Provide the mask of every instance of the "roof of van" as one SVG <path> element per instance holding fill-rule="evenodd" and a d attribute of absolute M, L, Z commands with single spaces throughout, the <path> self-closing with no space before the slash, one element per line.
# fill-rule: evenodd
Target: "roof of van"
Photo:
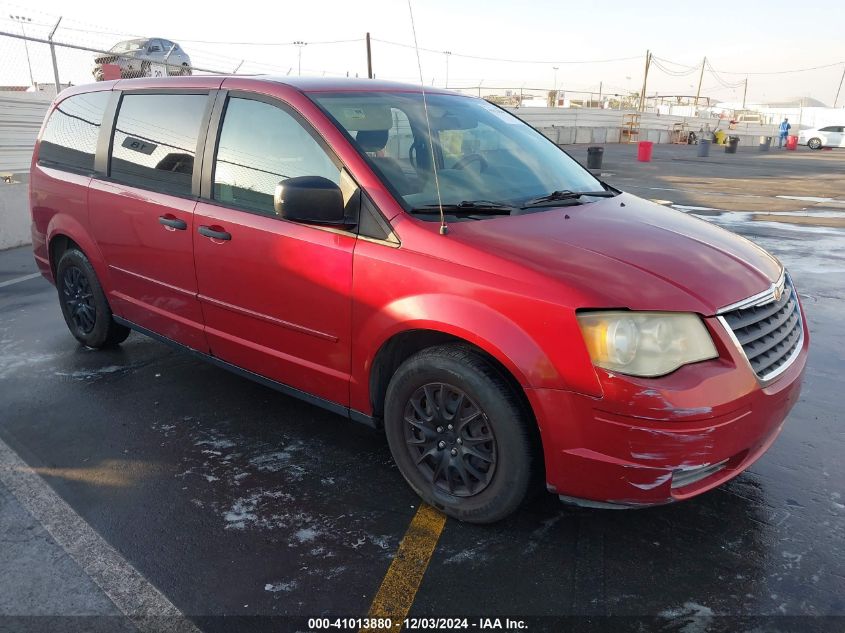
<path fill-rule="evenodd" d="M 69 87 L 59 94 L 60 99 L 76 94 L 94 91 L 110 90 L 116 88 L 125 90 L 170 87 L 184 87 L 201 86 L 208 87 L 209 82 L 219 85 L 226 80 L 235 79 L 262 82 L 272 82 L 286 85 L 305 93 L 326 92 L 405 92 L 418 93 L 422 92 L 420 84 L 416 84 L 361 78 L 349 78 L 297 77 L 265 75 L 193 75 L 185 77 L 171 77 L 119 79 Z M 458 94 L 453 91 L 427 86 L 425 90 L 426 94 Z"/>
<path fill-rule="evenodd" d="M 340 91 L 386 91 L 421 92 L 420 84 L 386 81 L 378 79 L 356 78 L 295 77 L 285 76 L 262 75 L 250 77 L 256 79 L 263 79 L 288 85 L 305 92 Z M 426 93 L 441 93 L 448 94 L 452 91 L 426 86 Z"/>

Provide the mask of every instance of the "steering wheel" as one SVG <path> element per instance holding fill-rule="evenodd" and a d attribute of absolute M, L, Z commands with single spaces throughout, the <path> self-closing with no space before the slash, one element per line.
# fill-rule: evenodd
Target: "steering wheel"
<path fill-rule="evenodd" d="M 480 165 L 480 171 L 485 172 L 488 166 L 488 162 L 486 158 L 480 154 L 476 153 L 472 153 L 464 156 L 453 165 L 453 169 L 457 169 L 462 170 L 467 168 L 471 163 L 478 162 Z"/>
<path fill-rule="evenodd" d="M 410 164 L 415 168 L 417 168 L 417 159 L 418 150 L 425 147 L 424 143 L 416 139 L 411 145 L 408 150 L 408 156 Z"/>

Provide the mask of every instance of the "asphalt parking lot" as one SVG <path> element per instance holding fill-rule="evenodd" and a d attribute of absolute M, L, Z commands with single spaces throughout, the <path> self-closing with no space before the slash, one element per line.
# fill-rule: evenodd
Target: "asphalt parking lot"
<path fill-rule="evenodd" d="M 134 333 L 119 349 L 96 352 L 79 347 L 64 326 L 53 287 L 37 275 L 28 248 L 0 252 L 0 472 L 0 629 L 21 630 L 49 622 L 51 630 L 72 629 L 83 620 L 45 616 L 94 616 L 85 625 L 92 629 L 150 629 L 150 622 L 120 619 L 132 595 L 143 597 L 136 613 L 173 616 L 163 621 L 206 630 L 307 631 L 310 616 L 364 618 L 388 575 L 395 600 L 410 603 L 409 616 L 458 616 L 525 619 L 530 630 L 629 629 L 672 631 L 841 631 L 845 626 L 845 429 L 845 335 L 840 314 L 845 303 L 845 151 L 760 153 L 749 147 L 732 156 L 715 147 L 709 159 L 697 159 L 694 146 L 656 146 L 652 163 L 637 163 L 635 146 L 606 146 L 602 178 L 624 190 L 696 215 L 744 235 L 776 254 L 790 270 L 805 306 L 812 338 L 804 390 L 781 435 L 767 454 L 737 479 L 696 499 L 670 506 L 627 512 L 570 508 L 543 494 L 511 519 L 485 528 L 450 521 L 427 536 L 434 551 L 421 564 L 419 589 L 387 572 L 420 504 L 394 467 L 384 438 L 376 432 L 253 383 Z M 17 477 L 23 471 L 38 473 L 48 487 Z M 566 148 L 585 162 L 586 147 Z"/>

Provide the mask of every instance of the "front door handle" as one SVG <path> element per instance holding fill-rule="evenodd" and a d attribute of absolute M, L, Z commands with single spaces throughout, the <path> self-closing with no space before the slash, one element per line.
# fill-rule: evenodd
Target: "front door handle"
<path fill-rule="evenodd" d="M 173 230 L 185 230 L 187 227 L 187 223 L 183 220 L 179 219 L 174 216 L 170 214 L 159 216 L 158 220 L 160 224 Z"/>
<path fill-rule="evenodd" d="M 226 241 L 231 240 L 231 234 L 225 231 L 221 230 L 217 230 L 208 226 L 202 225 L 198 227 L 198 232 L 202 235 L 214 239 Z"/>

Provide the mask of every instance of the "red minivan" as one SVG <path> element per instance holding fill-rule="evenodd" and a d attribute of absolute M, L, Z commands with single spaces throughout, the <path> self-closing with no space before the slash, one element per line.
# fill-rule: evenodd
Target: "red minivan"
<path fill-rule="evenodd" d="M 810 339 L 797 293 L 781 262 L 750 241 L 696 218 L 637 198 L 601 182 L 546 138 L 513 115 L 483 100 L 440 90 L 369 80 L 196 76 L 107 82 L 71 88 L 58 95 L 46 118 L 33 157 L 30 194 L 35 258 L 44 276 L 56 285 L 66 325 L 82 344 L 94 348 L 120 344 L 133 329 L 286 393 L 385 431 L 395 462 L 412 488 L 428 503 L 461 520 L 492 523 L 514 511 L 540 479 L 564 501 L 592 507 L 640 507 L 687 499 L 721 484 L 753 464 L 774 440 L 799 394 Z"/>

